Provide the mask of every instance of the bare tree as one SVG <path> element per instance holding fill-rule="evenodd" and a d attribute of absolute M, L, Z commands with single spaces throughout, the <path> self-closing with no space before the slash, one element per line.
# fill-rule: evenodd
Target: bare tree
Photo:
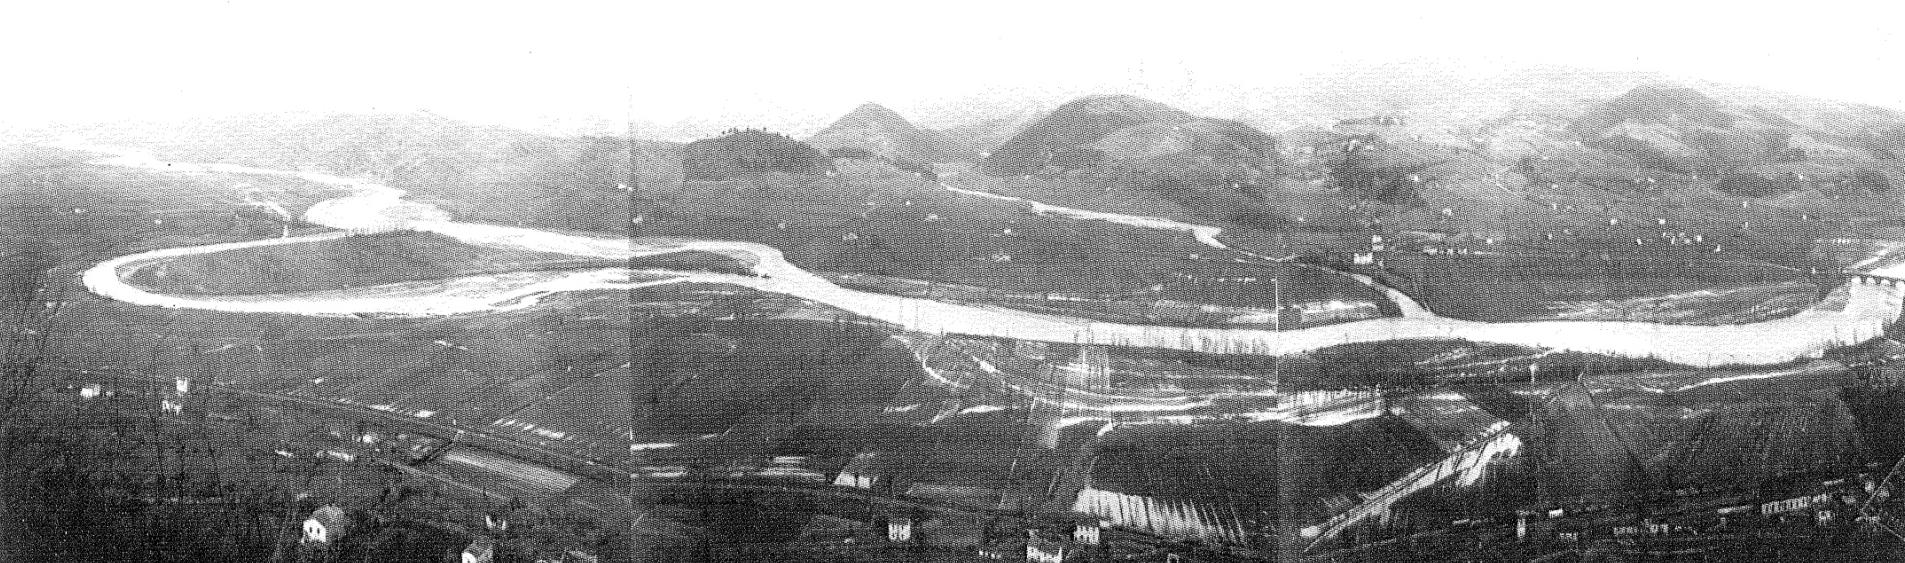
<path fill-rule="evenodd" d="M 29 243 L 0 259 L 0 316 L 0 330 L 4 330 L 5 344 L 0 356 L 0 437 L 8 450 L 0 452 L 0 460 L 11 450 L 13 425 L 20 418 L 20 410 L 39 390 L 37 386 L 41 369 L 54 328 L 54 320 L 64 302 L 60 289 L 50 282 L 50 271 L 58 261 L 56 253 L 45 245 Z"/>

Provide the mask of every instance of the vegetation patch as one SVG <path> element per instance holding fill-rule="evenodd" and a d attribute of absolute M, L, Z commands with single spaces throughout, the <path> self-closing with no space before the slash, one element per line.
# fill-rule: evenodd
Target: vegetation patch
<path fill-rule="evenodd" d="M 324 241 L 249 248 L 174 258 L 138 266 L 129 273 L 128 282 L 158 293 L 217 295 L 276 294 L 340 289 L 532 269 L 557 269 L 617 266 L 621 262 L 547 253 L 470 246 L 442 235 L 414 232 L 394 232 L 346 237 Z"/>

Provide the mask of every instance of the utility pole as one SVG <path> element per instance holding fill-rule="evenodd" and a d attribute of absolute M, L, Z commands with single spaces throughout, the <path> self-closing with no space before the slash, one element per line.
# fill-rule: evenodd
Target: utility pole
<path fill-rule="evenodd" d="M 652 420 L 652 411 L 659 399 L 658 387 L 652 377 L 654 362 L 653 351 L 657 342 L 654 327 L 642 331 L 631 314 L 628 338 L 630 384 L 625 405 L 629 429 L 629 445 L 639 438 L 637 424 L 642 420 Z M 627 172 L 624 182 L 627 194 L 626 227 L 631 250 L 641 236 L 644 219 L 640 210 L 641 181 L 639 173 L 639 160 L 634 117 L 633 85 L 626 94 L 626 104 L 624 144 Z M 625 537 L 630 544 L 623 550 L 632 557 L 646 559 L 635 551 L 634 541 L 638 534 L 639 519 L 631 519 Z M 631 503 L 640 506 L 635 479 L 630 479 L 628 492 Z M 633 273 L 636 259 L 632 252 L 627 264 L 629 272 Z M 627 298 L 631 306 L 636 297 L 635 289 L 630 289 Z M 641 408 L 649 408 L 651 416 L 643 416 Z"/>
<path fill-rule="evenodd" d="M 1279 341 L 1283 338 L 1281 322 L 1284 313 L 1281 301 L 1281 291 L 1280 276 L 1271 278 L 1273 289 L 1273 329 L 1277 334 Z M 1280 376 L 1280 366 L 1281 354 L 1272 354 L 1273 385 L 1279 390 L 1283 388 Z"/>
<path fill-rule="evenodd" d="M 1278 314 L 1273 316 L 1273 330 L 1282 331 L 1281 322 L 1283 307 L 1281 301 L 1281 292 L 1280 277 L 1273 277 L 1271 280 L 1273 287 L 1273 306 Z"/>

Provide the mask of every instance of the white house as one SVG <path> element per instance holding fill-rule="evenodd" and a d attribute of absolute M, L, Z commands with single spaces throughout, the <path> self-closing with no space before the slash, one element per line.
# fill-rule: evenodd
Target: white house
<path fill-rule="evenodd" d="M 460 559 L 462 563 L 490 563 L 494 561 L 495 551 L 495 545 L 493 540 L 486 536 L 480 536 L 475 539 L 462 551 Z"/>
<path fill-rule="evenodd" d="M 909 518 L 895 518 L 887 521 L 887 537 L 890 542 L 911 542 L 913 535 L 913 521 Z"/>
<path fill-rule="evenodd" d="M 302 524 L 303 534 L 302 542 L 314 544 L 333 542 L 342 538 L 349 528 L 349 519 L 345 512 L 340 508 L 334 505 L 325 505 L 315 510 Z"/>

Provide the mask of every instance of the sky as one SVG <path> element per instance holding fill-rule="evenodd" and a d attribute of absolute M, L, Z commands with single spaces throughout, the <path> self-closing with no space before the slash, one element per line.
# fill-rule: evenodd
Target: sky
<path fill-rule="evenodd" d="M 0 82 L 0 125 L 27 126 L 50 122 L 172 118 L 259 111 L 429 111 L 461 119 L 545 130 L 619 128 L 628 120 L 658 132 L 732 125 L 811 130 L 864 101 L 877 101 L 943 126 L 1028 100 L 1048 101 L 1093 92 L 1131 93 L 1196 107 L 1243 103 L 1303 76 L 1345 67 L 1430 64 L 1457 72 L 1521 65 L 1552 65 L 1603 71 L 1651 71 L 1905 109 L 1905 44 L 1898 31 L 1905 9 L 1877 2 L 1685 3 L 1651 2 L 1386 2 L 1023 2 L 536 2 L 168 2 L 43 4 L 11 7 L 0 41 L 7 80 Z"/>

